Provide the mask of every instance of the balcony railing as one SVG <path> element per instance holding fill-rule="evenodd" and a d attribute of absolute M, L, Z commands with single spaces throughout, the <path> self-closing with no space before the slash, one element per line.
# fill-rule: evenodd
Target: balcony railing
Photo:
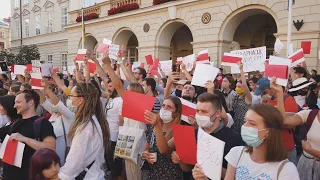
<path fill-rule="evenodd" d="M 140 0 L 112 0 L 110 1 L 111 7 L 112 8 L 116 8 L 122 5 L 130 4 L 135 3 L 139 4 L 140 6 Z"/>
<path fill-rule="evenodd" d="M 98 14 L 99 16 L 100 12 L 100 6 L 98 5 L 94 5 L 96 6 L 92 6 L 84 9 L 84 16 L 94 13 Z M 78 12 L 78 16 L 82 16 L 82 13 L 81 8 Z"/>

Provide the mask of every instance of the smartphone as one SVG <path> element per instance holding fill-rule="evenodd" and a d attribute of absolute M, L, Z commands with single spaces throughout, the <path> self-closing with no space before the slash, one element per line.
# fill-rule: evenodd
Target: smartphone
<path fill-rule="evenodd" d="M 177 68 L 176 64 L 172 64 L 172 72 L 176 72 L 176 66 Z"/>

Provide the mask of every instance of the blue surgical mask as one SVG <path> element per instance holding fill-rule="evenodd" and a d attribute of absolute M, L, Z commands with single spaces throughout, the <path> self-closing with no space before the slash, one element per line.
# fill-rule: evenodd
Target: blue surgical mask
<path fill-rule="evenodd" d="M 317 99 L 317 105 L 319 109 L 320 107 L 320 98 Z"/>
<path fill-rule="evenodd" d="M 249 146 L 254 147 L 254 148 L 259 146 L 263 143 L 264 139 L 260 139 L 257 132 L 262 131 L 267 129 L 257 130 L 259 129 L 243 126 L 242 125 L 241 132 L 241 136 L 244 142 Z"/>

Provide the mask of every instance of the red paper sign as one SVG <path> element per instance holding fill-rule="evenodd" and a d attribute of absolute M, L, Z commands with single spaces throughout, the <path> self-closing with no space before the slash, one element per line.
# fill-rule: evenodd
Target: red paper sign
<path fill-rule="evenodd" d="M 94 63 L 88 62 L 88 68 L 89 72 L 93 74 L 96 70 L 96 64 Z"/>
<path fill-rule="evenodd" d="M 43 87 L 42 84 L 42 79 L 31 78 L 31 85 L 34 86 L 39 87 Z"/>
<path fill-rule="evenodd" d="M 11 67 L 11 72 L 14 72 L 14 68 L 15 64 L 12 64 Z"/>
<path fill-rule="evenodd" d="M 306 54 L 310 54 L 311 48 L 311 41 L 302 41 L 301 44 L 301 48 L 303 49 L 303 53 Z"/>
<path fill-rule="evenodd" d="M 85 60 L 86 54 L 77 54 L 75 59 L 77 60 L 75 61 L 81 61 Z"/>
<path fill-rule="evenodd" d="M 160 59 L 158 58 L 156 58 L 153 63 L 152 68 L 152 70 L 156 70 L 157 72 L 159 65 L 159 63 Z"/>
<path fill-rule="evenodd" d="M 145 56 L 146 61 L 148 65 L 152 65 L 153 64 L 153 60 L 152 55 L 149 55 Z"/>
<path fill-rule="evenodd" d="M 273 65 L 267 64 L 265 67 L 265 71 L 264 75 L 268 77 L 274 77 L 284 79 L 288 79 L 288 66 L 286 65 Z"/>
<path fill-rule="evenodd" d="M 54 73 L 58 73 L 59 72 L 59 68 L 55 68 L 54 70 L 53 68 Z"/>
<path fill-rule="evenodd" d="M 144 114 L 146 110 L 152 111 L 155 101 L 155 97 L 143 94 L 130 91 L 125 91 L 122 108 L 122 116 L 134 120 L 142 122 L 146 124 L 148 124 L 148 123 L 144 118 Z"/>
<path fill-rule="evenodd" d="M 13 140 L 8 140 L 6 145 L 4 155 L 2 161 L 7 163 L 8 164 L 13 165 L 14 161 L 17 148 L 18 143 L 19 142 L 15 140 L 11 141 Z"/>
<path fill-rule="evenodd" d="M 97 52 L 100 53 L 107 53 L 109 48 L 109 45 L 103 44 L 105 43 L 100 43 L 97 49 Z"/>
<path fill-rule="evenodd" d="M 124 45 L 122 45 L 121 48 L 120 53 L 120 57 L 123 57 L 124 55 Z"/>
<path fill-rule="evenodd" d="M 193 126 L 186 126 L 177 124 L 173 124 L 172 126 L 174 139 L 175 143 L 176 151 L 181 161 L 185 163 L 195 165 L 197 161 L 196 154 L 197 156 L 197 147 L 195 135 L 195 131 Z"/>
<path fill-rule="evenodd" d="M 26 64 L 27 70 L 27 71 L 32 72 L 32 64 Z"/>
<path fill-rule="evenodd" d="M 140 66 L 142 68 L 144 68 L 144 63 L 141 63 Z"/>

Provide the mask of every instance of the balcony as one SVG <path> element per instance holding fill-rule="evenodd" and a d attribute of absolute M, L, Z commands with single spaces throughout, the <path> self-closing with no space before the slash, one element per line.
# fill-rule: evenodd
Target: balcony
<path fill-rule="evenodd" d="M 139 6 L 140 4 L 140 0 L 112 0 L 110 1 L 111 7 L 112 8 L 117 8 L 123 5 L 137 3 Z"/>

